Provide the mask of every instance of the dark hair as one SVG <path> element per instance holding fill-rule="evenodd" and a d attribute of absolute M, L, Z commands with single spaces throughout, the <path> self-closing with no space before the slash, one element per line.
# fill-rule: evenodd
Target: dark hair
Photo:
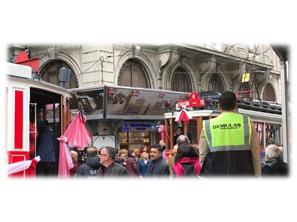
<path fill-rule="evenodd" d="M 158 144 L 154 144 L 156 145 L 152 145 L 150 149 L 151 150 L 153 148 L 159 149 L 158 150 L 161 154 L 164 150 L 164 147 Z"/>
<path fill-rule="evenodd" d="M 117 152 L 115 148 L 110 146 L 106 146 L 101 149 L 106 149 L 107 152 L 109 157 L 113 160 L 115 160 L 116 155 L 116 151 Z"/>
<path fill-rule="evenodd" d="M 179 146 L 177 150 L 177 152 L 175 156 L 175 162 L 179 161 L 181 158 L 186 157 L 199 157 L 199 154 L 198 153 L 191 144 L 184 144 L 180 146 Z"/>
<path fill-rule="evenodd" d="M 87 147 L 86 153 L 87 157 L 93 157 L 97 156 L 98 152 L 97 153 L 97 148 L 95 147 L 89 147 L 88 149 Z"/>
<path fill-rule="evenodd" d="M 135 151 L 131 149 L 128 151 L 128 157 L 135 157 L 131 154 L 134 153 L 135 155 Z"/>
<path fill-rule="evenodd" d="M 224 91 L 219 98 L 219 104 L 222 110 L 224 110 L 228 111 L 233 110 L 236 106 L 237 102 L 236 101 L 236 96 L 233 92 L 229 91 Z"/>

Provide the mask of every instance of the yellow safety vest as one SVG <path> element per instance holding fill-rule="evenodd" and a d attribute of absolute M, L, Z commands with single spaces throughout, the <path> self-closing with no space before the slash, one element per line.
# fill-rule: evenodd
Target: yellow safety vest
<path fill-rule="evenodd" d="M 252 128 L 251 127 L 251 121 L 249 117 L 245 115 L 240 114 L 231 112 L 223 112 L 222 114 L 215 118 L 208 120 L 203 121 L 203 126 L 206 136 L 210 152 L 226 151 L 245 150 L 250 150 Z"/>

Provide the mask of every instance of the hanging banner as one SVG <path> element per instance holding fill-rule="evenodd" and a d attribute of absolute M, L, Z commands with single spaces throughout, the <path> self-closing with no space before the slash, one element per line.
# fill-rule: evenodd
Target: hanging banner
<path fill-rule="evenodd" d="M 242 81 L 240 82 L 246 82 L 250 81 L 250 73 L 243 73 L 242 76 Z"/>

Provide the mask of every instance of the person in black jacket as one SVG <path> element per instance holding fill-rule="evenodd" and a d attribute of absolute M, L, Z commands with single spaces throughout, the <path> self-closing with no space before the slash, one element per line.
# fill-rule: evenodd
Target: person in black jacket
<path fill-rule="evenodd" d="M 148 169 L 147 176 L 169 176 L 170 174 L 169 168 L 166 160 L 163 159 L 162 154 L 163 148 L 159 145 L 152 145 L 150 151 L 150 160 L 148 164 Z"/>
<path fill-rule="evenodd" d="M 54 133 L 52 125 L 51 125 L 46 121 L 45 121 L 43 126 L 39 132 L 40 132 L 37 139 L 37 149 L 36 156 L 40 156 L 41 160 L 38 162 L 36 170 L 36 175 L 39 176 L 55 176 L 56 174 L 56 166 L 57 168 L 55 149 L 55 133 Z"/>
<path fill-rule="evenodd" d="M 271 144 L 265 148 L 265 162 L 262 167 L 262 175 L 265 176 L 284 176 L 288 175 L 288 170 L 287 163 L 283 162 L 281 157 L 282 155 L 282 148 L 277 146 L 273 144 Z"/>
<path fill-rule="evenodd" d="M 79 166 L 79 167 L 76 173 L 76 176 L 85 176 L 83 177 L 96 176 L 97 174 L 97 172 L 101 165 L 100 164 L 99 156 L 98 155 L 97 148 L 95 147 L 90 147 L 88 148 L 86 153 L 87 157 L 86 162 Z"/>
<path fill-rule="evenodd" d="M 99 170 L 98 171 L 97 175 L 103 177 L 111 177 L 122 176 L 126 176 L 129 174 L 128 173 L 125 167 L 115 161 L 116 153 L 116 149 L 112 147 L 108 146 L 101 148 L 100 156 L 100 160 L 101 166 Z"/>

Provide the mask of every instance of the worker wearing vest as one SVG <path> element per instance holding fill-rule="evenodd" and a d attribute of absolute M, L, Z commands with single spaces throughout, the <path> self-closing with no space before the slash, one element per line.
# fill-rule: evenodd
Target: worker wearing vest
<path fill-rule="evenodd" d="M 199 147 L 200 157 L 200 161 L 203 165 L 202 168 L 201 175 L 261 175 L 260 150 L 258 137 L 251 121 L 249 117 L 235 112 L 237 108 L 236 98 L 235 93 L 228 91 L 222 93 L 219 99 L 219 108 L 222 113 L 218 117 L 208 120 L 203 121 L 203 129 L 200 138 Z"/>

